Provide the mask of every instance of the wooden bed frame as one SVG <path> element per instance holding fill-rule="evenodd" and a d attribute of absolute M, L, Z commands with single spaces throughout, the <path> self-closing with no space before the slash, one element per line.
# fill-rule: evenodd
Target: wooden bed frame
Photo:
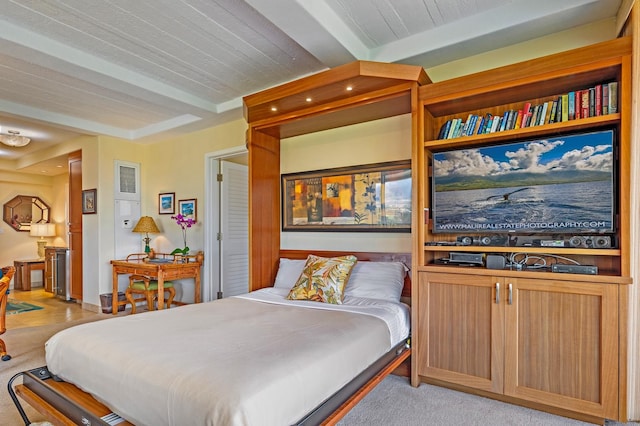
<path fill-rule="evenodd" d="M 57 426 L 74 426 L 79 424 L 110 425 L 101 418 L 113 414 L 111 410 L 87 393 L 81 390 L 72 384 L 54 380 L 45 367 L 23 372 L 23 383 L 14 387 L 16 394 L 43 415 L 53 424 Z M 335 425 L 341 419 L 359 402 L 388 375 L 393 372 L 409 358 L 411 350 L 401 344 L 376 363 L 372 368 L 378 368 L 382 363 L 382 369 L 372 372 L 367 370 L 298 422 L 297 425 Z M 127 421 L 123 421 L 118 425 L 133 425 Z"/>
<path fill-rule="evenodd" d="M 82 391 L 72 384 L 54 380 L 45 367 L 22 372 L 23 383 L 12 387 L 10 381 L 9 389 L 43 415 L 55 426 L 73 426 L 78 424 L 109 425 L 102 417 L 112 414 L 111 410 L 87 393 Z M 343 417 L 390 373 L 408 375 L 408 364 L 411 350 L 403 341 L 327 400 L 313 410 L 296 424 L 301 425 L 334 425 Z M 293 259 L 305 259 L 311 252 L 319 256 L 329 257 L 354 254 L 362 261 L 399 261 L 410 267 L 411 263 L 411 255 L 407 253 L 393 253 L 281 250 L 281 257 Z M 411 281 L 409 272 L 405 279 L 403 297 L 410 297 Z M 12 398 L 24 420 L 25 416 L 17 397 L 12 394 Z M 124 422 L 119 425 L 130 425 L 132 423 Z"/>

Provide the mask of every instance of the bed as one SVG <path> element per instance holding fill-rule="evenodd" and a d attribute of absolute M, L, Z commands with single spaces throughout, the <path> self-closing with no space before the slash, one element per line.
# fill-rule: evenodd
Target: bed
<path fill-rule="evenodd" d="M 59 332 L 46 343 L 46 368 L 34 370 L 26 375 L 18 394 L 35 406 L 43 403 L 33 400 L 34 395 L 52 406 L 61 405 L 56 399 L 65 392 L 51 376 L 88 394 L 108 409 L 110 417 L 138 425 L 258 425 L 316 424 L 339 419 L 334 413 L 352 404 L 357 395 L 373 385 L 409 355 L 407 343 L 410 321 L 409 307 L 400 301 L 406 273 L 405 263 L 358 261 L 349 274 L 341 303 L 323 303 L 313 300 L 290 300 L 294 285 L 309 260 L 283 258 L 273 286 L 242 295 L 215 301 L 121 317 L 81 325 Z M 73 407 L 54 411 L 74 411 Z M 71 418 L 74 414 L 68 413 L 61 417 Z"/>

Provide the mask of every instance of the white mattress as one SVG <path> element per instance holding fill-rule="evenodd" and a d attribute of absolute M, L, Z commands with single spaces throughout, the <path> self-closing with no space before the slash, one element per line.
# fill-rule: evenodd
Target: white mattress
<path fill-rule="evenodd" d="M 408 335 L 409 309 L 404 304 L 354 298 L 344 305 L 330 305 L 313 302 L 289 301 L 285 299 L 287 291 L 269 288 L 246 295 L 217 301 L 115 318 L 77 326 L 58 333 L 46 343 L 46 363 L 52 373 L 92 394 L 118 414 L 137 425 L 284 425 L 294 423 L 338 390 Z"/>
<path fill-rule="evenodd" d="M 291 300 L 285 299 L 289 292 L 288 289 L 270 287 L 235 297 L 243 298 L 277 304 L 281 304 L 318 309 L 351 312 L 361 314 L 374 316 L 385 321 L 390 331 L 391 347 L 408 337 L 410 329 L 410 308 L 405 303 L 394 303 L 376 299 L 363 298 L 353 297 L 345 298 L 342 305 L 338 305 L 299 300 Z"/>

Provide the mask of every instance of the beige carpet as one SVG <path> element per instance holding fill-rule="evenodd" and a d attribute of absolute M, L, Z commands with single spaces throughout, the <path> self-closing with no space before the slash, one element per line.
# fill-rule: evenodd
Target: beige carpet
<path fill-rule="evenodd" d="M 105 318 L 101 316 L 97 316 L 90 319 L 86 319 L 36 327 L 29 327 L 7 330 L 5 334 L 1 336 L 7 345 L 7 351 L 13 358 L 8 361 L 0 362 L 0 381 L 2 388 L 0 395 L 0 425 L 5 426 L 14 426 L 25 425 L 10 397 L 6 387 L 11 377 L 15 374 L 45 365 L 44 350 L 44 343 L 51 336 L 57 332 L 70 326 Z M 45 420 L 42 416 L 29 406 L 23 403 L 23 407 L 29 418 L 33 422 Z M 17 379 L 15 383 L 21 383 L 21 379 Z"/>
<path fill-rule="evenodd" d="M 405 377 L 389 376 L 358 404 L 339 424 L 340 426 L 365 425 L 406 426 L 417 425 L 508 425 L 521 426 L 525 425 L 566 426 L 588 425 L 585 423 L 476 396 L 424 384 L 416 388 L 411 387 Z M 0 363 L 0 381 L 4 390 L 0 393 L 0 426 L 19 426 L 24 424 L 6 389 L 6 385 L 11 377 L 16 373 L 45 365 L 44 358 L 44 342 L 59 330 L 75 325 L 105 318 L 97 315 L 97 317 L 58 324 L 9 330 L 3 336 L 13 360 Z M 27 404 L 22 404 L 31 422 L 43 421 L 45 419 Z M 620 423 L 606 422 L 612 426 Z M 626 425 L 640 425 L 640 423 L 630 423 Z"/>
<path fill-rule="evenodd" d="M 433 426 L 456 426 L 460 425 L 471 426 L 501 425 L 520 426 L 585 426 L 591 424 L 575 420 L 464 393 L 422 383 L 418 388 L 410 386 L 407 377 L 389 376 L 344 417 L 338 426 L 372 425 Z M 616 422 L 606 422 L 606 426 L 623 425 Z M 640 423 L 627 423 L 626 426 L 640 425 Z"/>

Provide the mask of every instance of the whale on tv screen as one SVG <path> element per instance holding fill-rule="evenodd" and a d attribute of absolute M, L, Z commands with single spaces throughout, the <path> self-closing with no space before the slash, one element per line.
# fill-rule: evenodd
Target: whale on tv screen
<path fill-rule="evenodd" d="M 616 209 L 614 193 L 614 151 L 615 133 L 612 129 L 570 134 L 513 143 L 439 152 L 433 154 L 432 203 L 432 231 L 436 233 L 480 233 L 509 232 L 525 234 L 545 233 L 566 234 L 613 232 Z"/>

